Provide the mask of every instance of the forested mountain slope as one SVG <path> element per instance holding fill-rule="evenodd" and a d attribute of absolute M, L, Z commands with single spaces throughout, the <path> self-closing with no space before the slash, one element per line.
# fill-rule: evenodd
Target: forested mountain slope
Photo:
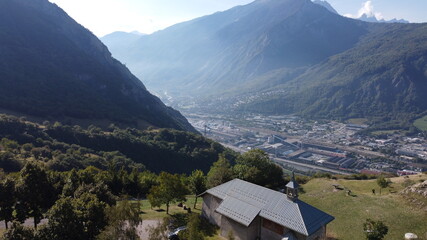
<path fill-rule="evenodd" d="M 322 63 L 311 68 L 303 74 L 291 81 L 269 90 L 276 93 L 248 104 L 244 107 L 257 111 L 284 113 L 297 112 L 313 116 L 341 117 L 345 118 L 358 117 L 383 116 L 387 118 L 393 118 L 400 117 L 409 118 L 427 111 L 427 24 L 382 24 L 377 26 L 374 32 L 366 37 L 355 47 L 343 53 L 332 57 Z M 276 89 L 281 89 L 280 93 Z"/>
<path fill-rule="evenodd" d="M 81 169 L 92 166 L 102 169 L 112 168 L 117 169 L 123 168 L 129 170 L 135 167 L 152 171 L 157 173 L 163 171 L 174 173 L 190 173 L 195 169 L 200 169 L 207 172 L 213 162 L 217 161 L 219 153 L 229 152 L 221 145 L 196 134 L 169 129 L 152 130 L 122 129 L 113 126 L 106 130 L 91 126 L 86 129 L 78 126 L 72 126 L 46 122 L 42 125 L 7 115 L 0 115 L 0 168 L 8 172 L 16 172 L 29 161 L 35 161 L 44 162 L 49 169 L 59 171 L 67 171 L 73 169 Z"/>
<path fill-rule="evenodd" d="M 0 108 L 20 113 L 52 119 L 76 119 L 105 120 L 131 126 L 142 128 L 149 126 L 166 127 L 194 131 L 192 127 L 180 113 L 166 106 L 156 97 L 150 94 L 141 82 L 123 65 L 112 57 L 107 48 L 90 32 L 77 23 L 58 7 L 45 0 L 1 0 L 0 8 Z"/>

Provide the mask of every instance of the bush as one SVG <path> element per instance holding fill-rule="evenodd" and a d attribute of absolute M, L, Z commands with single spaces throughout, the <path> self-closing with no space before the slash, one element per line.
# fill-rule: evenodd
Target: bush
<path fill-rule="evenodd" d="M 3 236 L 2 240 L 30 240 L 34 239 L 35 235 L 33 230 L 29 228 L 24 227 L 23 225 L 18 222 L 13 222 L 11 228 L 8 229 L 3 235 Z"/>

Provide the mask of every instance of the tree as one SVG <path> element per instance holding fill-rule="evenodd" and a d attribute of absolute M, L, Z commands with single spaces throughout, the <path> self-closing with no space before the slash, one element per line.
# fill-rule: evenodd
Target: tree
<path fill-rule="evenodd" d="M 63 188 L 62 195 L 62 196 L 67 197 L 74 197 L 74 194 L 77 189 L 80 185 L 79 177 L 76 170 L 74 168 L 69 174 L 69 175 L 65 184 Z"/>
<path fill-rule="evenodd" d="M 15 186 L 15 182 L 8 178 L 7 178 L 2 182 L 0 182 L 0 220 L 4 220 L 5 222 L 5 228 L 8 229 L 8 222 L 12 221 L 13 219 L 13 215 L 14 207 L 16 200 Z"/>
<path fill-rule="evenodd" d="M 159 207 L 159 204 L 166 204 L 167 210 L 166 208 L 166 213 L 169 214 L 169 209 L 170 203 L 186 201 L 185 195 L 188 193 L 188 190 L 182 181 L 180 176 L 177 174 L 173 175 L 169 173 L 163 172 L 159 176 L 158 180 L 160 185 L 153 186 L 150 190 L 150 192 L 147 196 L 149 200 L 151 205 Z"/>
<path fill-rule="evenodd" d="M 76 210 L 75 205 L 74 199 L 70 197 L 66 197 L 58 200 L 52 208 L 48 211 L 48 217 L 49 221 L 46 227 L 41 229 L 40 232 L 42 232 L 43 238 L 50 239 L 62 239 L 66 240 L 79 239 L 85 239 L 84 232 L 84 227 L 83 223 Z"/>
<path fill-rule="evenodd" d="M 205 239 L 202 230 L 201 232 L 202 227 L 202 223 L 199 214 L 190 214 L 188 222 L 186 231 L 181 232 L 180 231 L 179 236 L 183 235 L 182 239 L 195 240 L 201 240 Z"/>
<path fill-rule="evenodd" d="M 102 230 L 108 223 L 107 221 L 107 217 L 105 209 L 106 209 L 106 204 L 98 199 L 96 195 L 88 193 L 85 193 L 78 197 L 80 198 L 75 199 L 74 204 L 75 210 L 77 211 L 79 219 L 83 223 L 85 227 L 84 232 L 87 239 L 94 239 Z"/>
<path fill-rule="evenodd" d="M 140 216 L 140 204 L 133 204 L 126 200 L 120 202 L 115 206 L 107 208 L 108 225 L 101 233 L 96 239 L 102 240 L 119 239 L 136 240 L 140 238 L 137 233 L 137 227 L 141 224 L 142 220 Z"/>
<path fill-rule="evenodd" d="M 63 239 L 67 240 L 78 239 L 85 239 L 90 240 L 95 238 L 107 224 L 107 219 L 105 209 L 106 204 L 99 201 L 95 195 L 86 193 L 78 198 L 64 197 L 58 200 L 55 204 L 48 212 L 48 224 L 38 232 L 41 239 Z"/>
<path fill-rule="evenodd" d="M 363 226 L 363 229 L 365 233 L 366 237 L 367 240 L 382 240 L 384 237 L 388 232 L 388 227 L 381 221 L 375 221 L 371 219 L 367 219 Z"/>
<path fill-rule="evenodd" d="M 220 155 L 218 161 L 214 162 L 207 175 L 207 186 L 208 188 L 212 188 L 233 179 L 233 172 L 231 166 L 229 162 L 225 157 L 224 155 Z"/>
<path fill-rule="evenodd" d="M 283 186 L 284 182 L 283 177 L 283 171 L 280 167 L 270 160 L 267 153 L 259 149 L 254 149 L 242 154 L 237 158 L 236 163 L 233 169 L 236 175 L 243 180 L 247 181 L 263 186 L 274 189 Z"/>
<path fill-rule="evenodd" d="M 34 218 L 34 227 L 36 230 L 38 224 L 43 217 L 43 213 L 53 205 L 55 199 L 53 187 L 48 180 L 47 173 L 42 167 L 37 164 L 32 162 L 28 162 L 20 172 L 21 182 L 19 186 L 19 197 L 22 199 L 18 199 L 27 207 L 24 209 L 28 209 L 28 215 Z"/>
<path fill-rule="evenodd" d="M 191 192 L 195 195 L 194 210 L 196 207 L 198 196 L 199 195 L 206 191 L 206 177 L 203 172 L 204 171 L 198 170 L 194 170 L 190 176 L 189 177 L 190 188 Z"/>
<path fill-rule="evenodd" d="M 385 179 L 383 175 L 382 175 L 377 179 L 377 183 L 380 188 L 380 196 L 381 194 L 381 189 L 386 188 L 388 187 L 389 183 L 386 178 Z"/>
<path fill-rule="evenodd" d="M 31 229 L 25 227 L 21 224 L 18 222 L 13 222 L 11 228 L 6 231 L 3 235 L 2 240 L 33 240 L 34 238 L 34 231 Z"/>
<path fill-rule="evenodd" d="M 116 204 L 117 198 L 117 197 L 110 192 L 110 190 L 106 184 L 101 181 L 100 181 L 95 184 L 81 184 L 77 189 L 74 194 L 74 197 L 79 198 L 86 193 L 89 193 L 95 195 L 99 200 L 100 201 L 105 203 L 111 206 Z"/>
<path fill-rule="evenodd" d="M 129 180 L 127 185 L 125 186 L 126 188 L 127 193 L 131 195 L 131 196 L 135 196 L 138 197 L 141 192 L 141 190 L 139 182 L 139 176 L 140 174 L 138 169 L 134 167 L 129 175 Z"/>

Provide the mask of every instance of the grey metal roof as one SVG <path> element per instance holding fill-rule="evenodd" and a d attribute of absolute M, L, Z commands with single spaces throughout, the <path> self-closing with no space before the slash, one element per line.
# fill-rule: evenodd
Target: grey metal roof
<path fill-rule="evenodd" d="M 251 224 L 251 223 L 261 211 L 261 208 L 257 207 L 255 207 L 252 205 L 235 198 L 231 197 L 226 197 L 220 205 L 216 210 L 217 212 L 230 218 L 238 222 L 247 227 Z"/>
<path fill-rule="evenodd" d="M 293 201 L 289 200 L 285 194 L 269 189 L 238 179 L 235 179 L 228 182 L 208 190 L 206 192 L 223 200 L 220 205 L 215 211 L 234 220 L 248 227 L 258 215 L 304 235 L 309 236 L 314 233 L 320 228 L 335 218 L 322 211 L 300 200 Z"/>

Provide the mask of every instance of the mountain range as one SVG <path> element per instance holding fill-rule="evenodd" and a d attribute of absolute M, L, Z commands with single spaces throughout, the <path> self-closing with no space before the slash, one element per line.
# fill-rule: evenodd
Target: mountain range
<path fill-rule="evenodd" d="M 404 19 L 397 19 L 395 18 L 390 20 L 386 20 L 382 19 L 378 20 L 376 16 L 369 16 L 366 14 L 362 14 L 358 19 L 363 21 L 377 23 L 408 23 L 410 22 Z"/>
<path fill-rule="evenodd" d="M 159 99 L 148 92 L 142 82 L 137 78 L 121 63 L 112 57 L 106 46 L 94 35 L 71 18 L 62 9 L 46 0 L 1 0 L 0 5 L 0 112 L 12 113 L 56 121 L 65 121 L 69 123 L 94 122 L 144 128 L 149 126 L 173 128 L 183 130 L 196 131 L 179 112 L 163 104 Z"/>
<path fill-rule="evenodd" d="M 426 99 L 427 74 L 425 60 L 427 53 L 427 24 L 371 23 L 348 18 L 336 14 L 324 7 L 309 0 L 259 0 L 250 4 L 178 24 L 161 31 L 145 36 L 126 44 L 111 46 L 110 50 L 139 76 L 144 76 L 144 81 L 151 90 L 170 99 L 172 104 L 183 107 L 197 107 L 205 110 L 259 112 L 270 114 L 305 114 L 310 116 L 334 118 L 365 117 L 396 117 L 401 115 L 414 117 L 427 112 Z"/>

